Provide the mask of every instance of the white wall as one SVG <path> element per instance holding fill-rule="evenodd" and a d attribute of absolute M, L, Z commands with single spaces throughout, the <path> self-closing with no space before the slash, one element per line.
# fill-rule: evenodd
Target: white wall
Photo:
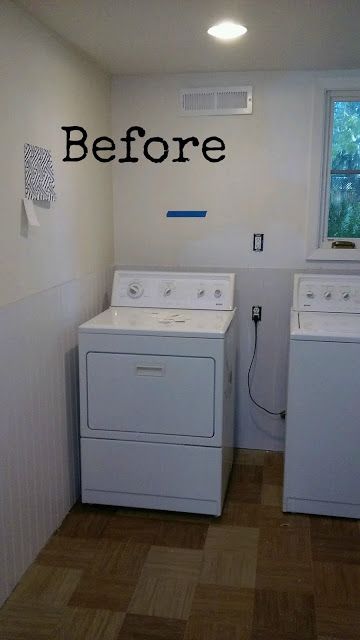
<path fill-rule="evenodd" d="M 139 151 L 138 164 L 113 164 L 115 244 L 115 262 L 121 266 L 225 269 L 235 271 L 237 278 L 237 301 L 239 309 L 239 361 L 237 417 L 237 446 L 278 449 L 283 447 L 284 423 L 265 414 L 250 404 L 247 389 L 247 371 L 252 353 L 254 328 L 250 319 L 251 305 L 263 305 L 263 319 L 259 327 L 259 348 L 254 386 L 254 395 L 270 409 L 279 410 L 285 408 L 288 335 L 288 319 L 294 270 L 319 269 L 319 264 L 306 263 L 306 253 L 312 138 L 313 110 L 316 80 L 320 74 L 312 72 L 255 72 L 249 73 L 195 74 L 166 76 L 118 77 L 113 80 L 112 110 L 113 136 L 118 146 L 117 157 L 125 155 L 119 140 L 129 126 L 142 125 L 150 136 L 160 136 L 170 141 L 173 136 L 197 136 L 200 140 L 216 134 L 226 143 L 226 159 L 219 163 L 210 163 L 203 158 L 199 148 L 190 150 L 191 161 L 185 164 L 168 161 L 155 165 L 142 157 L 143 140 L 133 144 L 134 151 Z M 178 90 L 186 87 L 229 86 L 251 84 L 254 91 L 254 110 L 252 115 L 225 117 L 181 117 L 178 108 Z M 165 217 L 167 209 L 207 209 L 207 218 L 200 220 L 172 220 Z M 264 253 L 251 252 L 253 232 L 265 233 Z M 321 267 L 336 270 L 342 266 L 326 264 Z"/>
<path fill-rule="evenodd" d="M 312 84 L 307 74 L 284 75 L 269 73 L 229 74 L 117 78 L 113 84 L 113 134 L 116 140 L 133 124 L 143 125 L 149 135 L 160 135 L 169 140 L 174 136 L 196 135 L 201 141 L 208 136 L 217 135 L 226 142 L 226 159 L 219 163 L 210 163 L 203 158 L 199 148 L 190 150 L 191 161 L 183 164 L 169 161 L 156 165 L 143 158 L 136 165 L 114 163 L 115 229 L 115 256 L 120 263 L 181 266 L 185 264 L 202 267 L 291 267 L 304 265 L 305 207 L 307 192 L 312 96 Z M 212 86 L 221 85 L 254 84 L 254 115 L 231 117 L 181 117 L 178 112 L 178 89 L 190 86 Z M 164 212 L 170 209 L 208 209 L 207 221 L 199 222 L 165 219 Z M 251 252 L 251 235 L 254 231 L 265 233 L 266 250 L 262 256 Z M 139 141 L 133 148 L 141 151 L 143 142 Z"/>
<path fill-rule="evenodd" d="M 112 274 L 111 267 L 35 294 L 0 309 L 0 416 L 0 605 L 10 593 L 26 569 L 63 519 L 79 495 L 79 464 L 78 441 L 79 422 L 78 407 L 78 325 L 100 311 L 109 304 Z"/>
<path fill-rule="evenodd" d="M 1 146 L 0 169 L 1 197 L 0 270 L 0 306 L 33 293 L 102 268 L 111 262 L 113 256 L 111 175 L 108 167 L 90 158 L 78 163 L 62 163 L 65 152 L 65 135 L 60 126 L 78 124 L 86 128 L 92 136 L 104 134 L 109 130 L 109 79 L 105 74 L 10 2 L 3 0 L 0 7 L 0 60 L 1 67 L 0 134 Z M 22 227 L 22 210 L 21 199 L 24 195 L 24 175 L 23 146 L 27 142 L 50 149 L 53 155 L 57 200 L 50 210 L 37 208 L 41 228 L 30 230 L 27 238 Z"/>
<path fill-rule="evenodd" d="M 113 260 L 113 246 L 111 173 L 109 169 L 90 159 L 78 164 L 62 163 L 65 147 L 62 125 L 81 124 L 95 136 L 107 133 L 110 121 L 109 78 L 100 70 L 62 42 L 8 0 L 2 0 L 0 8 L 0 135 L 1 145 L 0 168 L 0 336 L 0 605 L 9 594 L 21 575 L 65 515 L 78 495 L 77 334 L 77 325 L 108 304 L 109 274 Z M 51 149 L 54 161 L 57 201 L 50 209 L 37 208 L 41 228 L 25 229 L 22 219 L 21 200 L 24 194 L 23 146 L 25 141 Z"/>

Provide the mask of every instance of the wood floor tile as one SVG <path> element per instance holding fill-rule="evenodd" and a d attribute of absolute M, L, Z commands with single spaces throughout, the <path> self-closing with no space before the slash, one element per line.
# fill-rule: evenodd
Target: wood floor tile
<path fill-rule="evenodd" d="M 208 529 L 208 525 L 194 522 L 187 522 L 166 520 L 161 522 L 161 524 L 155 543 L 153 543 L 160 546 L 181 547 L 191 549 L 203 549 Z"/>
<path fill-rule="evenodd" d="M 0 640 L 360 640 L 360 521 L 282 512 L 282 483 L 283 457 L 280 453 L 237 450 L 222 516 L 218 518 L 204 515 L 150 510 L 76 504 L 30 568 L 0 612 Z"/>
<path fill-rule="evenodd" d="M 204 557 L 200 579 L 200 583 L 239 587 L 254 588 L 255 584 L 257 555 L 259 531 L 257 528 L 245 527 L 215 526 L 210 525 L 204 548 Z"/>
<path fill-rule="evenodd" d="M 100 542 L 97 550 L 90 568 L 91 573 L 103 576 L 112 576 L 119 579 L 128 580 L 137 580 L 140 575 L 151 545 L 131 542 L 123 542 L 111 539 L 105 539 Z"/>
<path fill-rule="evenodd" d="M 127 614 L 119 635 L 117 640 L 183 640 L 186 624 L 186 622 L 181 620 L 174 620 L 167 618 L 163 618 L 152 616 L 144 616 L 131 614 Z"/>
<path fill-rule="evenodd" d="M 178 521 L 208 524 L 214 517 L 210 515 L 193 513 L 161 510 L 154 510 L 137 508 L 117 507 L 116 510 L 116 515 L 123 517 L 134 517 L 147 518 L 159 520 L 165 520 Z"/>
<path fill-rule="evenodd" d="M 251 527 L 256 528 L 260 526 L 261 504 L 256 504 L 236 502 L 232 502 L 227 500 L 224 505 L 222 516 L 213 520 L 210 524 L 213 526 L 230 526 Z"/>
<path fill-rule="evenodd" d="M 259 545 L 259 561 L 260 565 L 285 562 L 287 563 L 311 565 L 311 544 L 310 533 L 307 528 L 263 527 L 260 530 Z"/>
<path fill-rule="evenodd" d="M 314 582 L 316 605 L 323 607 L 356 607 L 360 609 L 360 565 L 342 564 L 338 562 L 330 563 L 314 562 Z"/>
<path fill-rule="evenodd" d="M 170 518 L 164 519 L 149 517 L 145 518 L 116 515 L 110 518 L 103 532 L 103 538 L 114 539 L 125 542 L 142 543 L 161 546 L 180 547 L 195 549 L 200 549 L 203 547 L 208 527 L 208 524 L 191 521 L 171 520 Z"/>
<path fill-rule="evenodd" d="M 213 526 L 209 526 L 204 549 L 207 551 L 242 551 L 251 554 L 256 554 L 259 537 L 259 531 L 257 528 L 247 527 Z"/>
<path fill-rule="evenodd" d="M 234 466 L 231 474 L 231 480 L 233 483 L 256 484 L 261 485 L 263 481 L 263 468 L 259 465 L 255 465 L 247 464 L 245 465 L 239 464 Z"/>
<path fill-rule="evenodd" d="M 148 616 L 162 617 L 183 620 L 187 620 L 189 616 L 196 584 L 195 580 L 173 577 L 163 577 L 151 576 L 147 573 L 140 577 L 137 587 L 128 609 L 129 613 Z"/>
<path fill-rule="evenodd" d="M 314 561 L 327 562 L 335 562 L 355 564 L 360 564 L 360 536 L 343 537 L 327 536 L 315 534 L 311 533 L 311 541 L 313 557 Z"/>
<path fill-rule="evenodd" d="M 258 528 L 260 524 L 261 505 L 249 503 L 233 502 L 226 500 L 224 506 L 222 515 L 218 518 L 214 519 L 210 524 L 214 526 L 234 526 Z"/>
<path fill-rule="evenodd" d="M 266 505 L 262 504 L 259 510 L 258 526 L 264 527 L 299 528 L 303 528 L 310 529 L 310 517 L 306 515 L 290 513 L 284 513 L 280 506 Z"/>
<path fill-rule="evenodd" d="M 261 528 L 258 549 L 256 584 L 257 589 L 273 589 L 277 591 L 299 591 L 312 592 L 313 582 L 310 537 L 309 528 L 282 528 Z"/>
<path fill-rule="evenodd" d="M 199 583 L 249 588 L 254 590 L 256 579 L 256 570 L 257 554 L 256 549 L 252 552 L 245 548 L 244 551 L 205 551 Z"/>
<path fill-rule="evenodd" d="M 110 611 L 98 609 L 87 609 L 83 608 L 67 607 L 62 618 L 61 625 L 55 640 L 117 640 L 125 615 L 124 613 Z"/>
<path fill-rule="evenodd" d="M 315 640 L 316 636 L 315 621 L 315 608 L 313 595 L 305 593 L 277 591 L 256 589 L 253 625 L 253 636 L 263 634 L 265 639 L 267 632 L 274 635 L 270 637 L 279 637 L 282 633 L 287 638 L 297 640 Z"/>
<path fill-rule="evenodd" d="M 0 636 L 1 640 L 50 640 L 57 639 L 58 630 L 60 629 L 63 612 L 63 608 L 53 607 L 48 604 L 42 605 L 33 603 L 27 604 L 13 603 L 9 601 L 0 611 Z"/>
<path fill-rule="evenodd" d="M 265 630 L 258 630 L 256 629 L 252 631 L 251 640 L 306 640 L 302 634 L 298 632 L 294 631 L 281 632 L 277 631 Z M 312 637 L 312 640 L 320 640 L 319 637 L 316 635 Z M 339 639 L 327 638 L 326 640 L 341 640 Z"/>
<path fill-rule="evenodd" d="M 336 637 L 332 635 L 331 636 L 327 635 L 326 636 L 322 635 L 318 635 L 317 638 L 317 640 L 342 640 L 344 639 L 338 636 Z"/>
<path fill-rule="evenodd" d="M 178 548 L 152 546 L 143 567 L 142 576 L 161 577 L 170 577 L 197 580 L 199 576 L 203 557 L 203 552 L 198 550 Z"/>
<path fill-rule="evenodd" d="M 115 539 L 120 541 L 127 542 L 147 544 L 151 545 L 156 544 L 160 533 L 162 522 L 155 519 L 132 516 L 123 516 L 116 514 L 110 518 L 103 532 L 103 537 L 111 539 Z"/>
<path fill-rule="evenodd" d="M 116 579 L 111 576 L 102 577 L 88 573 L 83 576 L 68 603 L 70 607 L 79 607 L 99 609 L 122 612 L 126 612 L 132 596 L 135 590 L 136 582 Z"/>
<path fill-rule="evenodd" d="M 228 489 L 226 499 L 232 502 L 238 502 L 255 504 L 259 504 L 261 500 L 262 474 L 262 467 L 257 465 L 234 465 L 231 475 Z"/>
<path fill-rule="evenodd" d="M 109 512 L 104 511 L 97 512 L 93 510 L 87 512 L 83 512 L 79 510 L 76 510 L 69 513 L 58 530 L 57 534 L 70 537 L 91 538 L 100 538 L 108 522 L 110 516 Z"/>
<path fill-rule="evenodd" d="M 264 462 L 265 452 L 263 451 L 247 449 L 234 449 L 234 464 L 247 465 L 252 465 L 263 466 Z"/>
<path fill-rule="evenodd" d="M 107 515 L 111 515 L 115 514 L 119 510 L 118 506 L 94 504 L 83 503 L 79 500 L 71 509 L 69 513 L 81 513 L 87 515 L 91 513 L 102 514 Z"/>
<path fill-rule="evenodd" d="M 354 609 L 350 608 L 318 607 L 316 611 L 318 635 L 323 636 L 329 636 L 333 639 L 338 640 L 359 640 L 360 634 L 360 612 L 359 608 Z"/>
<path fill-rule="evenodd" d="M 148 510 L 148 517 L 164 521 L 179 522 L 195 523 L 208 525 L 214 520 L 216 520 L 216 517 L 210 515 L 202 514 L 191 513 L 160 510 Z"/>
<path fill-rule="evenodd" d="M 289 592 L 291 591 L 309 593 L 313 593 L 313 578 L 311 570 L 308 566 L 300 565 L 294 565 L 282 563 L 278 565 L 274 565 L 270 567 L 259 567 L 257 564 L 256 583 L 256 589 L 273 589 L 279 591 Z"/>
<path fill-rule="evenodd" d="M 98 548 L 98 540 L 91 538 L 90 539 L 69 537 L 54 535 L 36 558 L 37 564 L 77 569 L 87 569 L 92 563 Z"/>
<path fill-rule="evenodd" d="M 196 589 L 192 606 L 191 615 L 195 618 L 201 618 L 213 623 L 229 623 L 234 624 L 250 633 L 253 614 L 254 600 L 254 593 L 253 589 L 238 588 L 226 586 L 199 584 Z"/>
<path fill-rule="evenodd" d="M 282 494 L 283 494 L 281 485 L 273 485 L 264 483 L 262 486 L 261 497 L 261 504 L 266 505 L 281 507 L 282 503 Z"/>
<path fill-rule="evenodd" d="M 250 627 L 245 627 L 240 623 L 235 622 L 237 621 L 215 620 L 208 620 L 201 616 L 191 615 L 186 628 L 184 640 L 250 640 L 251 636 L 251 632 Z"/>
<path fill-rule="evenodd" d="M 240 482 L 236 482 L 232 481 L 234 482 L 230 482 L 227 492 L 226 499 L 232 502 L 237 502 L 255 504 L 261 504 L 261 493 L 262 489 L 261 484 Z"/>
<path fill-rule="evenodd" d="M 360 534 L 359 525 L 359 521 L 351 519 L 316 516 L 311 516 L 311 531 L 314 536 L 320 536 L 340 538 L 344 538 L 353 537 L 358 539 Z"/>
<path fill-rule="evenodd" d="M 270 452 L 266 452 L 264 457 L 263 476 L 263 483 L 273 485 L 278 485 L 282 486 L 283 482 L 283 455 L 279 452 Z"/>
<path fill-rule="evenodd" d="M 11 597 L 12 602 L 20 602 L 28 604 L 35 603 L 42 605 L 49 605 L 57 607 L 65 606 L 76 588 L 82 575 L 82 571 L 60 567 L 45 566 L 33 564 L 25 574 L 17 587 Z"/>

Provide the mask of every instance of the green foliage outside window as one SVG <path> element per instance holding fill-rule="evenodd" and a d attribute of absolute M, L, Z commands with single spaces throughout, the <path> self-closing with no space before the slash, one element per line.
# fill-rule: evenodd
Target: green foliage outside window
<path fill-rule="evenodd" d="M 360 101 L 334 101 L 333 108 L 333 130 L 331 154 L 331 164 L 328 233 L 328 238 L 360 238 Z"/>

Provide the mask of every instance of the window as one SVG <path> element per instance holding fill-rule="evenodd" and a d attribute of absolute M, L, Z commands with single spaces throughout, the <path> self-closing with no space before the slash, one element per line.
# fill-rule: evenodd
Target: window
<path fill-rule="evenodd" d="M 355 243 L 356 248 L 360 248 L 360 92 L 326 91 L 325 138 L 322 193 L 321 203 L 322 215 L 320 246 L 331 247 L 331 242 L 335 240 L 349 240 Z"/>

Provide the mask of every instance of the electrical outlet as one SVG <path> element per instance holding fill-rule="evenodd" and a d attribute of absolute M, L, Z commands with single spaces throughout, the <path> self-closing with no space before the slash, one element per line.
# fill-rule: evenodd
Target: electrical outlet
<path fill-rule="evenodd" d="M 262 307 L 258 305 L 254 306 L 252 306 L 252 319 L 254 322 L 258 322 L 261 321 L 262 313 Z"/>
<path fill-rule="evenodd" d="M 264 234 L 258 233 L 254 233 L 253 236 L 253 251 L 256 252 L 261 252 L 263 251 L 264 241 Z"/>

